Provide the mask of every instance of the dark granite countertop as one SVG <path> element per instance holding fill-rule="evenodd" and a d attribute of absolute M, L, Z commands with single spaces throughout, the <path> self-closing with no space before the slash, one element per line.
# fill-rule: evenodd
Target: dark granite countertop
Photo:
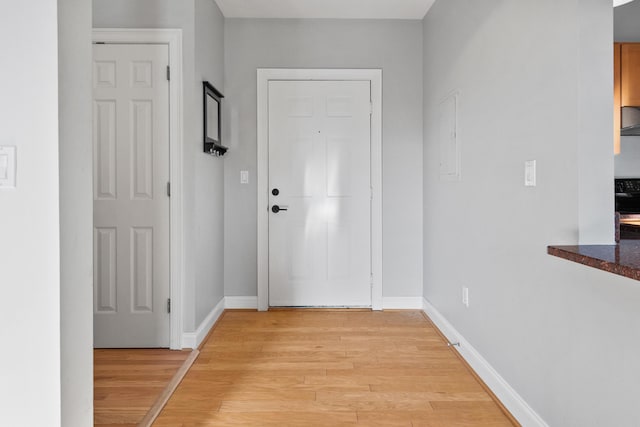
<path fill-rule="evenodd" d="M 585 265 L 637 280 L 640 280 L 640 240 L 622 240 L 618 245 L 586 245 L 564 246 L 548 246 L 548 254 L 562 258 Z"/>

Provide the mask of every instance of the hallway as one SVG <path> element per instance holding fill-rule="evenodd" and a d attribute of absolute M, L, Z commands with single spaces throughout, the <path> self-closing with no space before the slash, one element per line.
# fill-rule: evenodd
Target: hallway
<path fill-rule="evenodd" d="M 460 426 L 513 426 L 512 422 L 445 342 L 438 332 L 420 311 L 393 311 L 377 312 L 354 310 L 273 310 L 268 312 L 240 311 L 226 311 L 201 349 L 200 355 L 156 421 L 153 426 L 262 425 L 312 426 L 327 425 Z"/>

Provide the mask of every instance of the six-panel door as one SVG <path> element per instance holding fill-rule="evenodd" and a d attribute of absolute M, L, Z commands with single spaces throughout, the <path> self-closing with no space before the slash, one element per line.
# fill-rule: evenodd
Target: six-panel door
<path fill-rule="evenodd" d="M 370 172 L 370 120 L 371 109 L 370 81 L 271 81 L 269 85 L 269 193 L 270 200 L 269 241 L 269 306 L 371 306 L 371 195 Z"/>
<path fill-rule="evenodd" d="M 169 178 L 169 143 L 168 139 L 169 85 L 166 76 L 168 61 L 168 47 L 164 45 L 94 45 L 93 73 L 94 217 L 94 347 L 169 347 L 169 315 L 166 309 L 170 286 L 169 257 L 169 199 L 166 188 Z"/>

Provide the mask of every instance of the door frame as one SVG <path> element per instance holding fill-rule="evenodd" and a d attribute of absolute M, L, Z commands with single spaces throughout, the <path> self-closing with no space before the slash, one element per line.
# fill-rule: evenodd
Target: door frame
<path fill-rule="evenodd" d="M 330 81 L 370 81 L 372 109 L 371 120 L 371 152 L 370 156 L 371 176 L 371 300 L 373 310 L 382 310 L 382 262 L 383 258 L 382 243 L 382 69 L 294 69 L 260 68 L 257 72 L 257 289 L 258 311 L 266 311 L 269 307 L 269 228 L 268 224 L 269 214 L 268 183 L 269 179 L 268 146 L 268 91 L 269 81 L 311 81 L 315 80 Z"/>
<path fill-rule="evenodd" d="M 182 350 L 182 322 L 184 278 L 183 213 L 182 153 L 183 149 L 183 86 L 182 63 L 182 29 L 162 29 L 94 28 L 92 34 L 92 43 L 102 42 L 112 44 L 163 44 L 168 46 L 169 52 L 170 79 L 169 92 L 169 177 L 171 184 L 170 209 L 170 294 L 171 302 L 170 325 L 170 349 L 177 350 Z"/>

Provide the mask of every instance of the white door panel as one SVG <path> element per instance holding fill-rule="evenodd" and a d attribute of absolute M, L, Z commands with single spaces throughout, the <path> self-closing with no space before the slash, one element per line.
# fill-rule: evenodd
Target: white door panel
<path fill-rule="evenodd" d="M 94 347 L 169 347 L 169 315 L 167 311 L 167 301 L 169 297 L 169 199 L 165 191 L 169 176 L 169 84 L 165 77 L 168 63 L 168 47 L 164 45 L 94 45 L 94 109 L 93 113 L 94 143 Z"/>
<path fill-rule="evenodd" d="M 269 214 L 269 305 L 274 306 L 371 306 L 371 285 L 370 114 L 370 81 L 271 81 L 269 85 L 269 176 L 270 206 L 283 206 L 288 210 Z M 271 193 L 272 189 L 279 189 L 278 196 Z"/>

